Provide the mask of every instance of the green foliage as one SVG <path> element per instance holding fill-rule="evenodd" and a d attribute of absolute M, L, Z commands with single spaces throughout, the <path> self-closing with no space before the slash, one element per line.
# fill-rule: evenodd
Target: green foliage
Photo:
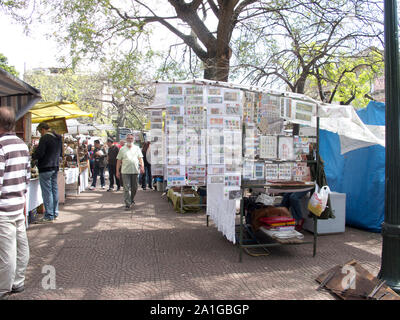
<path fill-rule="evenodd" d="M 15 77 L 19 77 L 19 73 L 18 72 L 15 68 L 14 66 L 9 65 L 8 60 L 8 58 L 3 55 L 4 54 L 0 53 L 0 68 L 1 68 L 6 71 L 15 76 Z"/>
<path fill-rule="evenodd" d="M 351 57 L 341 56 L 334 62 L 329 63 L 322 66 L 310 81 L 310 89 L 319 87 L 319 91 L 325 92 L 329 92 L 327 98 L 329 102 L 339 102 L 343 104 L 351 103 L 356 108 L 360 108 L 365 107 L 368 103 L 370 99 L 365 96 L 370 94 L 373 83 L 376 78 L 383 75 L 384 71 L 384 65 L 382 53 L 376 50 L 370 50 L 357 57 Z M 319 81 L 320 86 L 317 85 Z"/>
<path fill-rule="evenodd" d="M 1 7 L 5 9 L 20 9 L 25 8 L 29 0 L 24 0 L 10 1 L 6 1 L 0 0 L 0 7 Z"/>
<path fill-rule="evenodd" d="M 284 9 L 272 11 L 261 16 L 241 30 L 238 40 L 234 42 L 235 64 L 232 75 L 243 82 L 253 85 L 268 86 L 305 94 L 307 83 L 317 70 L 323 71 L 324 77 L 329 73 L 328 66 L 332 64 L 338 66 L 343 58 L 353 59 L 369 48 L 376 46 L 380 47 L 383 33 L 383 26 L 379 21 L 383 16 L 382 6 L 376 0 L 322 0 L 309 2 L 298 0 L 292 0 L 287 2 L 283 1 Z M 349 79 L 350 73 L 342 80 Z M 366 77 L 360 74 L 361 80 Z M 343 87 L 338 88 L 342 93 Z"/>
<path fill-rule="evenodd" d="M 48 102 L 55 101 L 66 100 L 76 102 L 79 108 L 85 111 L 93 113 L 95 120 L 100 120 L 101 116 L 102 118 L 100 105 L 95 99 L 101 97 L 102 88 L 102 84 L 96 75 L 84 74 L 75 73 L 72 69 L 58 69 L 56 73 L 50 73 L 44 70 L 38 70 L 25 74 L 25 81 L 31 85 L 37 88 L 41 91 L 42 101 Z"/>

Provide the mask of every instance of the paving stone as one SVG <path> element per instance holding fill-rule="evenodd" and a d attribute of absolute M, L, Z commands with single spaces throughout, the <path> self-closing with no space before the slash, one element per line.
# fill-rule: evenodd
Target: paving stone
<path fill-rule="evenodd" d="M 250 256 L 243 252 L 243 259 L 240 264 L 238 246 L 231 243 L 218 231 L 210 218 L 210 225 L 206 226 L 206 216 L 204 212 L 180 214 L 175 212 L 161 193 L 149 190 L 144 192 L 139 188 L 133 209 L 129 211 L 124 210 L 122 192 L 108 192 L 104 190 L 86 191 L 77 196 L 67 197 L 65 204 L 60 206 L 59 221 L 48 225 L 31 225 L 28 229 L 30 248 L 30 261 L 26 274 L 26 291 L 13 295 L 10 299 L 58 300 L 93 299 L 144 300 L 219 300 L 224 299 L 239 300 L 332 300 L 337 299 L 329 293 L 317 290 L 318 284 L 314 278 L 336 265 L 355 259 L 375 275 L 380 271 L 382 235 L 347 227 L 345 233 L 319 236 L 316 257 L 312 256 L 312 245 L 268 247 L 269 255 L 256 257 Z M 43 283 L 47 274 L 42 272 L 47 265 L 55 268 L 56 288 L 45 290 Z M 312 241 L 312 233 L 304 232 L 306 239 Z"/>

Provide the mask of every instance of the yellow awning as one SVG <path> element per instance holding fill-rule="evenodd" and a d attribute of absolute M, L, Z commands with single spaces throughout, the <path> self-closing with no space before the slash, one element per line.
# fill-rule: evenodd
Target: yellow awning
<path fill-rule="evenodd" d="M 40 102 L 34 105 L 29 111 L 32 116 L 32 123 L 38 123 L 43 121 L 61 118 L 65 118 L 67 119 L 81 117 L 93 117 L 93 114 L 85 112 L 80 109 L 79 108 L 76 103 L 71 102 L 67 101 L 60 101 L 56 102 Z"/>

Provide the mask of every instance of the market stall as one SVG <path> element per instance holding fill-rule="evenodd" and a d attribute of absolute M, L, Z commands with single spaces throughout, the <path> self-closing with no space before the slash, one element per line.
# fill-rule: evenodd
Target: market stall
<path fill-rule="evenodd" d="M 49 124 L 52 129 L 63 136 L 63 143 L 64 147 L 58 180 L 59 192 L 59 202 L 64 204 L 66 195 L 76 195 L 83 191 L 88 187 L 89 181 L 89 166 L 86 146 L 80 144 L 79 139 L 76 139 L 71 136 L 65 137 L 71 128 L 73 128 L 71 131 L 79 133 L 79 123 L 74 121 L 70 122 L 73 118 L 84 117 L 92 117 L 93 115 L 83 111 L 74 103 L 66 101 L 60 101 L 56 102 L 48 102 L 38 103 L 29 111 L 32 115 L 33 128 L 35 128 L 35 124 L 45 121 Z M 68 121 L 70 125 L 68 127 Z"/>
<path fill-rule="evenodd" d="M 243 209 L 243 201 L 257 195 L 264 194 L 278 200 L 281 194 L 289 192 L 311 192 L 315 186 L 315 181 L 311 181 L 310 164 L 319 165 L 319 128 L 340 133 L 343 153 L 354 148 L 354 139 L 374 144 L 383 144 L 359 119 L 350 109 L 339 106 L 323 104 L 304 95 L 261 88 L 243 86 L 206 80 L 192 80 L 190 81 L 156 82 L 156 94 L 154 102 L 149 108 L 152 175 L 162 177 L 169 189 L 175 189 L 170 194 L 176 194 L 178 189 L 207 187 L 207 213 L 227 239 L 235 244 L 239 240 L 239 247 L 244 248 L 243 238 L 238 236 L 236 228 L 237 213 L 241 212 L 239 223 L 243 233 L 245 213 Z M 292 225 L 282 226 L 265 225 L 264 229 L 272 229 L 271 231 L 289 231 L 294 238 L 293 243 L 299 243 L 302 236 Z M 313 151 L 309 159 L 310 147 Z M 314 239 L 314 256 L 316 240 Z M 260 188 L 252 188 L 254 184 Z M 238 202 L 242 203 L 239 210 Z"/>

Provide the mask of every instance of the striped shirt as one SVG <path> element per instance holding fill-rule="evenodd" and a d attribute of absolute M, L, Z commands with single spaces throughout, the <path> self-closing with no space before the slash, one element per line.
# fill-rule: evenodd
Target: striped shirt
<path fill-rule="evenodd" d="M 0 216 L 14 216 L 24 212 L 25 198 L 30 177 L 30 161 L 28 147 L 22 140 L 12 133 L 6 133 L 1 135 L 0 136 Z"/>

